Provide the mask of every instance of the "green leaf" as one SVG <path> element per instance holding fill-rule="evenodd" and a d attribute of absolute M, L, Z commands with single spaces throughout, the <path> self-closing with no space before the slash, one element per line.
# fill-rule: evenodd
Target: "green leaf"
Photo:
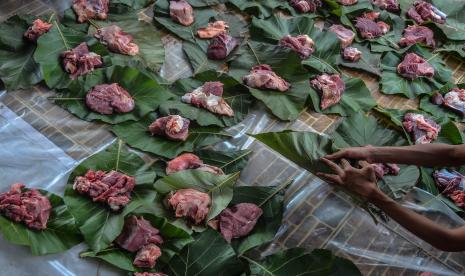
<path fill-rule="evenodd" d="M 119 234 L 123 226 L 125 216 L 141 206 L 150 203 L 155 199 L 156 193 L 151 187 L 156 175 L 151 168 L 137 155 L 129 151 L 127 147 L 123 145 L 121 139 L 118 142 L 112 145 L 105 150 L 94 155 L 82 163 L 71 173 L 66 187 L 64 199 L 70 211 L 76 219 L 77 223 L 86 242 L 93 251 L 98 252 L 108 247 Z M 75 177 L 83 175 L 90 169 L 107 171 L 114 170 L 135 177 L 136 181 L 136 186 L 131 194 L 132 198 L 130 203 L 120 212 L 112 212 L 103 204 L 93 202 L 88 196 L 79 194 L 72 188 Z"/>
<path fill-rule="evenodd" d="M 319 93 L 312 87 L 310 87 L 310 98 L 314 110 L 320 113 L 329 114 L 337 114 L 343 116 L 347 116 L 356 113 L 360 111 L 368 111 L 372 109 L 376 105 L 376 101 L 371 95 L 369 90 L 361 79 L 357 78 L 350 78 L 344 77 L 343 79 L 345 83 L 346 88 L 341 99 L 339 103 L 324 110 L 321 110 L 320 106 L 321 100 Z"/>
<path fill-rule="evenodd" d="M 403 59 L 403 55 L 392 52 L 386 53 L 382 60 L 382 68 L 383 70 L 381 82 L 382 93 L 387 94 L 402 94 L 409 98 L 415 98 L 419 95 L 428 94 L 440 88 L 451 79 L 452 73 L 445 63 L 442 59 L 439 53 L 433 55 L 424 48 L 415 45 L 411 47 L 409 52 L 413 52 L 426 59 L 435 70 L 435 74 L 433 78 L 419 77 L 413 80 L 408 80 L 401 76 L 397 72 L 397 66 Z"/>
<path fill-rule="evenodd" d="M 195 170 L 187 170 L 178 172 L 162 178 L 156 181 L 154 185 L 155 189 L 164 197 L 169 193 L 177 190 L 191 188 L 202 192 L 207 193 L 211 196 L 212 202 L 206 221 L 208 221 L 214 218 L 226 208 L 233 198 L 233 187 L 239 176 L 239 172 L 227 175 L 217 175 L 207 172 Z M 169 214 L 170 220 L 185 224 L 184 218 L 177 219 L 171 214 Z M 205 225 L 196 225 L 194 231 L 201 231 L 205 230 Z"/>
<path fill-rule="evenodd" d="M 250 150 L 230 151 L 216 151 L 206 149 L 208 150 L 202 150 L 194 152 L 204 163 L 221 168 L 225 174 L 229 174 L 240 171 L 246 166 L 249 158 Z"/>
<path fill-rule="evenodd" d="M 357 43 L 355 43 L 351 46 L 355 47 L 362 52 L 362 56 L 360 60 L 356 62 L 351 62 L 343 59 L 341 54 L 337 59 L 336 64 L 347 68 L 359 70 L 367 72 L 375 75 L 381 78 L 381 70 L 380 66 L 381 62 L 381 54 L 371 52 L 368 47 Z"/>
<path fill-rule="evenodd" d="M 174 96 L 154 80 L 134 68 L 117 66 L 94 71 L 92 75 L 88 76 L 85 81 L 79 81 L 79 84 L 71 85 L 68 89 L 62 90 L 58 97 L 52 99 L 59 105 L 78 117 L 85 120 L 90 121 L 97 120 L 112 124 L 116 124 L 128 121 L 135 121 L 155 110 L 161 105 Z M 88 108 L 85 102 L 86 94 L 91 90 L 93 86 L 104 83 L 116 83 L 128 91 L 135 101 L 135 107 L 132 112 L 121 114 L 116 113 L 111 115 L 101 114 L 93 111 Z"/>
<path fill-rule="evenodd" d="M 420 109 L 421 109 L 431 114 L 435 114 L 435 116 L 440 117 L 449 118 L 456 122 L 461 122 L 461 123 L 465 122 L 465 117 L 462 115 L 442 105 L 436 105 L 431 102 L 431 97 L 426 95 L 421 98 L 420 103 Z M 443 95 L 444 95 L 454 88 L 458 87 L 459 88 L 465 88 L 465 84 L 457 84 L 459 85 L 451 84 L 445 84 L 438 92 Z"/>
<path fill-rule="evenodd" d="M 193 150 L 217 143 L 224 139 L 230 138 L 231 136 L 218 127 L 199 127 L 192 123 L 189 127 L 189 138 L 185 141 L 173 141 L 161 136 L 152 136 L 148 131 L 148 127 L 157 117 L 154 113 L 136 122 L 127 122 L 113 126 L 112 131 L 116 135 L 127 142 L 132 147 L 170 159 L 174 158 L 183 152 L 192 152 Z"/>
<path fill-rule="evenodd" d="M 445 24 L 434 23 L 444 34 L 448 39 L 453 40 L 465 40 L 465 2 L 460 1 L 446 0 L 432 0 L 431 3 L 447 15 L 447 19 Z"/>
<path fill-rule="evenodd" d="M 23 36 L 27 29 L 32 24 L 33 18 L 30 16 L 23 16 L 15 15 L 0 25 L 0 78 L 5 85 L 7 90 L 24 89 L 29 88 L 43 80 L 38 64 L 33 60 L 33 55 L 36 49 L 36 44 L 27 40 Z"/>
<path fill-rule="evenodd" d="M 465 58 L 465 52 L 464 50 L 465 42 L 461 41 L 449 41 L 447 42 L 440 46 L 441 47 L 435 50 L 438 52 L 443 52 L 455 55 L 459 57 L 460 58 Z"/>
<path fill-rule="evenodd" d="M 111 3 L 112 4 L 124 4 L 135 9 L 141 9 L 147 7 L 151 2 L 152 4 L 153 0 L 112 0 Z"/>
<path fill-rule="evenodd" d="M 160 107 L 160 113 L 164 115 L 175 114 L 179 114 L 191 120 L 196 121 L 198 125 L 205 126 L 213 125 L 223 127 L 235 125 L 242 121 L 247 115 L 252 102 L 252 97 L 247 87 L 228 75 L 217 73 L 213 71 L 207 71 L 193 77 L 179 80 L 174 84 L 171 90 L 176 94 L 177 99 L 169 101 L 164 104 Z M 196 107 L 190 104 L 184 103 L 180 100 L 183 95 L 191 92 L 205 83 L 205 82 L 218 81 L 224 83 L 224 92 L 223 96 L 226 101 L 234 111 L 234 117 L 218 115 L 202 108 Z"/>
<path fill-rule="evenodd" d="M 83 241 L 79 233 L 75 220 L 64 203 L 62 198 L 46 191 L 40 190 L 40 192 L 48 198 L 52 207 L 46 230 L 34 230 L 27 228 L 24 224 L 14 222 L 0 214 L 0 230 L 4 239 L 15 244 L 29 247 L 33 255 L 42 255 L 63 252 Z"/>
<path fill-rule="evenodd" d="M 310 253 L 306 253 L 305 249 L 301 248 L 294 248 L 281 251 L 267 257 L 262 260 L 255 260 L 245 257 L 244 257 L 249 263 L 251 275 L 272 275 L 276 276 L 295 275 L 342 275 L 349 276 L 362 275 L 356 266 L 349 260 L 333 255 L 331 251 L 323 249 L 315 249 Z"/>
<path fill-rule="evenodd" d="M 265 18 L 269 17 L 273 15 L 273 11 L 278 10 L 284 10 L 288 12 L 293 16 L 297 14 L 297 13 L 293 7 L 291 7 L 287 1 L 273 0 L 262 1 L 258 0 L 229 0 L 228 3 L 240 10 L 245 12 L 248 14 L 253 15 L 259 18 Z"/>
<path fill-rule="evenodd" d="M 348 6 L 340 4 L 337 0 L 323 0 L 324 3 L 331 9 L 331 13 L 339 17 L 349 14 L 358 10 L 369 9 L 369 10 L 373 9 L 373 7 L 370 0 L 358 0 L 356 4 L 352 5 L 348 5 Z"/>
<path fill-rule="evenodd" d="M 233 249 L 218 232 L 211 229 L 208 230 L 196 235 L 195 241 L 182 250 L 181 254 L 174 256 L 165 272 L 170 275 L 240 275 L 244 270 L 243 264 L 241 262 L 237 257 Z"/>
<path fill-rule="evenodd" d="M 256 98 L 262 101 L 275 116 L 282 120 L 295 120 L 304 109 L 309 92 L 309 76 L 307 72 L 300 63 L 300 59 L 295 53 L 281 47 L 274 45 L 258 42 L 248 41 L 246 47 L 241 49 L 239 57 L 231 63 L 230 70 L 230 75 L 240 82 L 242 82 L 242 77 L 249 74 L 252 67 L 258 64 L 268 64 L 272 67 L 273 71 L 291 84 L 291 86 L 287 91 L 283 92 L 266 89 L 258 89 L 249 87 L 251 94 Z"/>

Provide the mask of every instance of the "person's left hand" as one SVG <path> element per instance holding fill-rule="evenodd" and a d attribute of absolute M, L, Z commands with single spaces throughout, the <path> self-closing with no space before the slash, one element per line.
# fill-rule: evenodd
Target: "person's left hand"
<path fill-rule="evenodd" d="M 370 201 L 383 192 L 378 188 L 375 171 L 372 165 L 365 161 L 359 161 L 360 168 L 354 168 L 346 159 L 342 159 L 340 166 L 328 159 L 322 158 L 321 160 L 331 168 L 336 174 L 318 173 L 316 174 L 330 184 L 339 185 L 353 192 L 367 200 Z"/>

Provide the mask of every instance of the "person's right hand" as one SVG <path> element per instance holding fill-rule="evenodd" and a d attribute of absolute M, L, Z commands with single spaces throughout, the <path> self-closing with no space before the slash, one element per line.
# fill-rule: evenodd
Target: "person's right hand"
<path fill-rule="evenodd" d="M 364 160 L 368 162 L 369 163 L 376 163 L 373 159 L 373 153 L 372 155 L 373 147 L 371 146 L 367 146 L 363 147 L 356 147 L 346 148 L 325 156 L 326 159 L 333 160 L 333 161 L 343 159 L 347 159 Z"/>

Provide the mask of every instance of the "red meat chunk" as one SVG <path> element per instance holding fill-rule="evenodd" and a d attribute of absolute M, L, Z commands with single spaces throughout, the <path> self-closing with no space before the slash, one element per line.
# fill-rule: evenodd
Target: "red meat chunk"
<path fill-rule="evenodd" d="M 283 92 L 288 90 L 291 85 L 286 81 L 275 73 L 272 70 L 271 66 L 266 64 L 261 64 L 255 66 L 251 69 L 250 74 L 243 77 L 243 81 L 247 86 L 259 89 L 266 89 L 277 90 Z"/>
<path fill-rule="evenodd" d="M 379 22 L 375 22 L 373 18 L 377 18 L 379 17 L 379 13 L 368 13 L 363 16 L 356 19 L 356 23 L 355 26 L 360 33 L 361 36 L 366 39 L 373 39 L 379 37 L 380 37 L 388 32 L 390 28 L 390 26 L 384 22 L 380 21 Z M 376 14 L 376 17 L 372 17 L 375 16 Z"/>
<path fill-rule="evenodd" d="M 173 21 L 180 23 L 182 25 L 187 26 L 191 25 L 194 21 L 194 15 L 192 6 L 186 1 L 184 0 L 171 0 L 170 3 L 170 15 Z"/>
<path fill-rule="evenodd" d="M 149 221 L 146 220 L 142 217 L 131 216 L 126 218 L 124 226 L 121 234 L 116 238 L 115 242 L 121 247 L 126 250 L 131 252 L 135 252 L 139 250 L 144 246 L 148 244 L 163 244 L 163 239 L 159 234 L 159 230 L 151 225 Z"/>
<path fill-rule="evenodd" d="M 375 170 L 376 177 L 381 180 L 384 176 L 385 175 L 398 175 L 400 171 L 400 169 L 398 166 L 398 165 L 390 163 L 376 163 L 372 164 Z"/>
<path fill-rule="evenodd" d="M 433 48 L 435 47 L 434 34 L 432 30 L 425 26 L 422 26 L 412 25 L 407 27 L 404 31 L 403 36 L 399 41 L 399 45 L 403 47 L 409 46 L 417 43 L 421 43 Z"/>
<path fill-rule="evenodd" d="M 338 3 L 342 5 L 348 6 L 356 4 L 359 1 L 357 0 L 337 0 Z"/>
<path fill-rule="evenodd" d="M 182 96 L 181 101 L 207 110 L 213 113 L 230 117 L 234 117 L 234 111 L 224 99 L 222 96 L 223 94 L 223 83 L 219 82 L 205 82 L 203 85 L 197 88 L 193 91 Z"/>
<path fill-rule="evenodd" d="M 412 80 L 418 77 L 426 77 L 430 78 L 434 76 L 434 68 L 423 58 L 414 53 L 409 53 L 405 55 L 405 56 L 403 61 L 397 66 L 397 73 L 407 79 Z"/>
<path fill-rule="evenodd" d="M 441 128 L 437 123 L 421 114 L 407 113 L 404 117 L 403 124 L 404 128 L 409 132 L 412 139 L 416 144 L 423 144 L 430 143 L 437 138 Z"/>
<path fill-rule="evenodd" d="M 231 242 L 231 239 L 243 237 L 247 235 L 252 231 L 256 224 L 258 220 L 263 213 L 262 209 L 256 205 L 251 203 L 240 203 L 222 211 L 219 217 L 219 228 L 221 233 L 227 242 Z"/>
<path fill-rule="evenodd" d="M 172 160 L 167 163 L 166 174 L 169 175 L 181 171 L 191 169 L 206 171 L 218 175 L 224 174 L 220 168 L 213 166 L 205 164 L 203 162 L 199 157 L 193 154 L 189 153 L 184 153 Z"/>
<path fill-rule="evenodd" d="M 341 100 L 343 93 L 345 89 L 345 84 L 339 75 L 335 74 L 331 75 L 324 73 L 311 80 L 310 83 L 319 93 L 321 99 L 320 106 L 322 110 L 326 109 L 336 104 Z"/>
<path fill-rule="evenodd" d="M 173 193 L 168 196 L 168 204 L 175 212 L 175 216 L 179 218 L 182 217 L 186 217 L 190 221 L 195 224 L 199 224 L 203 222 L 206 218 L 210 209 L 211 203 L 211 199 L 209 194 L 198 191 L 194 189 L 180 189 Z"/>
<path fill-rule="evenodd" d="M 442 169 L 442 170 L 434 172 L 433 175 L 434 180 L 436 185 L 440 191 L 442 193 L 446 195 L 450 195 L 456 191 L 459 190 L 463 189 L 465 186 L 465 176 L 456 171 L 449 171 L 445 169 Z"/>
<path fill-rule="evenodd" d="M 138 251 L 134 260 L 133 263 L 134 266 L 144 268 L 152 268 L 156 265 L 156 261 L 162 254 L 161 249 L 156 245 L 152 243 L 151 243 L 144 246 Z"/>
<path fill-rule="evenodd" d="M 342 25 L 338 24 L 333 24 L 329 29 L 329 31 L 334 32 L 338 37 L 341 43 L 341 48 L 345 48 L 351 45 L 355 37 L 355 33 L 351 30 L 346 28 Z"/>
<path fill-rule="evenodd" d="M 384 9 L 393 12 L 397 12 L 400 10 L 400 6 L 397 0 L 372 0 L 372 3 L 377 6 L 381 9 Z"/>
<path fill-rule="evenodd" d="M 44 22 L 40 19 L 37 19 L 33 21 L 33 25 L 28 28 L 24 35 L 27 39 L 33 42 L 36 42 L 39 37 L 46 33 L 51 29 L 53 25 L 46 22 Z"/>
<path fill-rule="evenodd" d="M 465 191 L 463 190 L 455 190 L 450 196 L 455 205 L 463 209 L 465 208 Z"/>
<path fill-rule="evenodd" d="M 189 134 L 188 132 L 190 121 L 178 115 L 168 115 L 170 116 L 162 117 L 157 119 L 148 127 L 149 131 L 152 135 L 157 135 L 164 136 L 171 140 L 176 141 L 183 141 L 187 140 Z"/>
<path fill-rule="evenodd" d="M 344 60 L 347 60 L 352 62 L 356 62 L 360 60 L 362 56 L 362 52 L 357 49 L 358 48 L 352 47 L 347 47 L 343 49 L 343 51 L 342 55 Z"/>
<path fill-rule="evenodd" d="M 109 8 L 109 0 L 74 0 L 72 6 L 74 10 L 78 17 L 78 22 L 82 23 L 87 21 L 90 19 L 106 20 Z"/>
<path fill-rule="evenodd" d="M 83 176 L 79 176 L 74 179 L 73 189 L 79 193 L 88 195 L 94 202 L 102 202 L 108 204 L 112 211 L 116 211 L 120 210 L 130 202 L 131 198 L 131 193 L 135 185 L 135 178 L 113 170 L 107 173 L 101 170 L 97 171 L 90 170 Z"/>
<path fill-rule="evenodd" d="M 416 1 L 411 8 L 407 11 L 407 15 L 418 24 L 422 24 L 426 21 L 430 21 L 441 24 L 445 24 L 447 15 L 431 4 L 427 2 L 423 1 Z"/>
<path fill-rule="evenodd" d="M 300 13 L 313 13 L 315 12 L 317 8 L 322 6 L 322 2 L 319 0 L 288 0 L 289 4 Z"/>
<path fill-rule="evenodd" d="M 32 189 L 25 191 L 21 190 L 26 186 L 23 184 L 13 184 L 8 192 L 0 194 L 0 213 L 13 221 L 24 223 L 28 228 L 36 230 L 43 230 L 47 228 L 47 224 L 52 207 L 48 198 L 43 195 L 36 189 Z"/>
<path fill-rule="evenodd" d="M 200 38 L 204 39 L 208 39 L 213 38 L 217 36 L 222 33 L 226 32 L 229 27 L 226 21 L 216 21 L 208 23 L 208 26 L 204 28 L 200 28 L 197 30 L 197 34 Z"/>
<path fill-rule="evenodd" d="M 289 35 L 285 35 L 279 42 L 279 46 L 290 48 L 299 55 L 301 59 L 307 59 L 314 51 L 314 41 L 307 35 L 298 35 L 294 37 Z"/>
<path fill-rule="evenodd" d="M 225 32 L 223 32 L 213 38 L 208 46 L 207 51 L 207 57 L 212 60 L 224 60 L 238 45 L 238 40 L 233 37 L 229 35 Z"/>
<path fill-rule="evenodd" d="M 452 89 L 452 90 L 447 93 L 443 96 L 439 93 L 437 92 L 433 95 L 432 100 L 431 100 L 433 104 L 439 105 L 443 105 L 453 111 L 463 116 L 465 116 L 465 89 L 455 88 Z"/>
<path fill-rule="evenodd" d="M 88 45 L 84 42 L 73 49 L 65 51 L 61 55 L 64 70 L 70 74 L 71 79 L 76 79 L 80 76 L 82 76 L 92 71 L 96 68 L 101 67 L 103 63 L 101 57 L 97 54 L 93 52 L 89 52 Z"/>
<path fill-rule="evenodd" d="M 94 36 L 103 44 L 108 47 L 109 50 L 116 53 L 133 56 L 137 55 L 139 52 L 139 46 L 132 42 L 134 38 L 130 35 L 124 32 L 121 28 L 116 25 L 112 24 L 112 25 L 98 29 Z"/>
<path fill-rule="evenodd" d="M 102 84 L 94 86 L 86 95 L 86 105 L 92 110 L 99 113 L 104 114 L 123 113 L 131 112 L 135 108 L 135 103 L 131 95 L 123 88 L 116 83 L 110 84 Z"/>

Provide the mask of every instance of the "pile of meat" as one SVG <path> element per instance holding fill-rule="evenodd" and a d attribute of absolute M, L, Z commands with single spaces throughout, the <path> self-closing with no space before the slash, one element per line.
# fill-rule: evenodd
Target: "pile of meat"
<path fill-rule="evenodd" d="M 314 51 L 314 41 L 307 35 L 298 35 L 294 37 L 289 35 L 287 35 L 280 39 L 279 44 L 280 46 L 289 48 L 291 49 L 298 54 L 301 59 L 307 59 Z"/>
<path fill-rule="evenodd" d="M 346 28 L 342 25 L 338 24 L 333 24 L 328 30 L 336 34 L 339 39 L 341 44 L 341 48 L 345 48 L 351 45 L 355 37 L 355 33 L 351 30 Z"/>
<path fill-rule="evenodd" d="M 201 86 L 189 93 L 186 93 L 183 97 L 182 95 L 181 101 L 186 103 L 191 104 L 197 107 L 203 108 L 213 113 L 230 117 L 234 116 L 234 111 L 224 99 L 222 96 L 223 94 L 223 83 L 217 81 L 213 82 L 206 82 Z"/>
<path fill-rule="evenodd" d="M 366 12 L 361 16 L 356 19 L 355 26 L 360 33 L 361 36 L 365 39 L 372 39 L 380 37 L 389 32 L 390 26 L 386 23 L 382 21 L 374 21 L 379 19 L 381 13 L 377 12 Z"/>
<path fill-rule="evenodd" d="M 82 23 L 87 21 L 90 19 L 106 20 L 109 9 L 109 0 L 74 0 L 72 6 L 74 10 L 78 17 L 78 22 Z"/>
<path fill-rule="evenodd" d="M 202 160 L 197 156 L 191 153 L 184 153 L 173 159 L 167 163 L 166 174 L 169 175 L 180 171 L 193 169 L 212 173 L 218 175 L 225 174 L 220 168 L 206 164 L 204 164 Z"/>
<path fill-rule="evenodd" d="M 133 99 L 129 93 L 123 88 L 116 83 L 110 84 L 102 84 L 94 86 L 86 95 L 86 104 L 88 108 L 95 112 L 108 115 L 115 113 L 125 113 L 130 112 L 135 108 L 135 103 Z"/>
<path fill-rule="evenodd" d="M 142 217 L 130 216 L 125 221 L 122 233 L 116 238 L 115 242 L 122 248 L 130 252 L 137 252 L 136 256 L 133 262 L 133 266 L 144 268 L 153 268 L 155 265 L 157 260 L 162 254 L 161 250 L 158 246 L 163 243 L 163 239 L 159 234 L 159 230 L 151 225 L 150 223 Z"/>
<path fill-rule="evenodd" d="M 196 225 L 200 224 L 205 221 L 208 215 L 210 209 L 211 203 L 211 198 L 209 194 L 192 189 L 188 188 L 189 189 L 181 189 L 176 191 L 169 194 L 167 198 L 167 203 L 169 207 L 175 211 L 175 216 L 178 218 L 184 217 L 191 223 Z"/>
<path fill-rule="evenodd" d="M 155 120 L 148 128 L 149 132 L 153 135 L 163 136 L 171 140 L 176 141 L 184 141 L 188 138 L 189 132 L 189 127 L 190 121 L 178 115 L 170 115 L 168 116 L 162 117 Z"/>
<path fill-rule="evenodd" d="M 197 29 L 197 33 L 198 37 L 204 39 L 210 39 L 215 37 L 222 33 L 226 32 L 229 28 L 227 22 L 223 21 L 217 21 L 213 22 L 209 22 L 207 27 Z"/>
<path fill-rule="evenodd" d="M 325 73 L 320 75 L 319 75 L 310 81 L 311 86 L 318 91 L 321 99 L 320 104 L 320 109 L 324 110 L 336 104 L 341 100 L 343 93 L 345 89 L 345 83 L 338 74 L 334 74 L 330 75 Z"/>
<path fill-rule="evenodd" d="M 372 3 L 377 6 L 381 9 L 387 10 L 393 12 L 397 12 L 400 10 L 400 6 L 397 0 L 372 0 Z"/>
<path fill-rule="evenodd" d="M 360 60 L 362 56 L 362 52 L 355 47 L 347 47 L 342 50 L 342 56 L 344 60 L 347 60 L 352 62 L 356 62 Z"/>
<path fill-rule="evenodd" d="M 438 105 L 442 105 L 463 116 L 465 116 L 465 89 L 455 88 L 453 88 L 453 89 L 444 95 L 444 96 L 437 92 L 433 95 L 432 99 L 432 103 Z"/>
<path fill-rule="evenodd" d="M 135 184 L 135 178 L 113 170 L 107 173 L 100 170 L 97 171 L 90 170 L 83 176 L 77 176 L 74 181 L 73 187 L 78 193 L 87 195 L 95 202 L 99 202 L 106 203 L 112 211 L 117 211 L 121 209 L 129 203 L 131 199 L 131 192 L 133 191 Z"/>
<path fill-rule="evenodd" d="M 427 118 L 422 114 L 410 113 L 406 113 L 403 119 L 403 126 L 406 130 L 406 131 L 410 133 L 411 139 L 417 144 L 425 144 L 430 143 L 437 138 L 439 133 L 442 127 L 432 120 L 433 119 Z"/>
<path fill-rule="evenodd" d="M 185 26 L 190 26 L 194 21 L 194 15 L 192 6 L 186 1 L 184 0 L 171 0 L 169 1 L 170 17 L 171 17 L 173 21 Z"/>
<path fill-rule="evenodd" d="M 400 169 L 398 166 L 398 165 L 390 163 L 375 163 L 371 165 L 374 167 L 374 168 L 376 176 L 378 179 L 382 179 L 385 175 L 398 175 L 400 171 Z"/>
<path fill-rule="evenodd" d="M 130 35 L 122 31 L 122 29 L 116 25 L 113 24 L 108 26 L 98 29 L 94 36 L 104 45 L 111 51 L 117 53 L 133 56 L 138 54 L 139 48 L 137 44 L 133 43 L 133 37 Z"/>
<path fill-rule="evenodd" d="M 465 176 L 456 171 L 450 171 L 443 169 L 433 173 L 433 177 L 436 185 L 441 193 L 451 198 L 457 206 L 461 208 L 465 208 Z"/>
<path fill-rule="evenodd" d="M 441 24 L 445 24 L 447 15 L 431 4 L 425 1 L 416 1 L 413 5 L 407 12 L 407 16 L 413 20 L 418 24 L 422 24 L 426 21 L 430 21 Z"/>
<path fill-rule="evenodd" d="M 322 4 L 321 0 L 288 0 L 289 4 L 300 13 L 313 13 L 315 12 L 317 8 L 322 6 Z"/>
<path fill-rule="evenodd" d="M 33 25 L 29 27 L 25 33 L 24 32 L 24 37 L 33 42 L 37 41 L 39 37 L 46 33 L 51 29 L 53 25 L 46 22 L 44 22 L 40 19 L 37 19 L 33 21 Z"/>
<path fill-rule="evenodd" d="M 412 45 L 417 43 L 421 43 L 427 46 L 434 48 L 435 46 L 434 34 L 432 30 L 425 26 L 410 25 L 404 30 L 403 37 L 400 39 L 399 44 L 402 47 L 404 47 Z"/>
<path fill-rule="evenodd" d="M 238 45 L 238 43 L 237 39 L 236 39 L 225 32 L 222 32 L 213 38 L 210 42 L 207 49 L 207 56 L 209 59 L 216 60 L 222 60 L 226 58 Z"/>
<path fill-rule="evenodd" d="M 359 1 L 357 0 L 337 0 L 338 3 L 345 6 L 348 6 L 356 4 Z"/>
<path fill-rule="evenodd" d="M 66 72 L 70 74 L 71 79 L 76 79 L 80 76 L 82 76 L 92 71 L 96 68 L 101 67 L 103 63 L 100 55 L 93 52 L 89 52 L 86 42 L 83 42 L 73 49 L 65 51 L 61 55 L 63 67 Z"/>
<path fill-rule="evenodd" d="M 398 64 L 397 69 L 398 74 L 409 80 L 413 80 L 419 77 L 425 77 L 430 78 L 434 76 L 434 68 L 423 58 L 414 53 L 409 53 L 405 55 L 405 56 L 402 62 Z"/>
<path fill-rule="evenodd" d="M 25 184 L 13 184 L 8 192 L 0 194 L 0 213 L 13 221 L 24 223 L 28 228 L 36 230 L 43 230 L 47 228 L 47 224 L 52 207 L 48 198 L 41 194 L 38 190 L 34 189 L 23 191 Z"/>
<path fill-rule="evenodd" d="M 270 65 L 264 64 L 254 66 L 250 71 L 250 73 L 242 78 L 245 85 L 255 88 L 260 89 L 268 89 L 275 90 L 283 92 L 287 91 L 291 85 L 286 81 L 275 73 L 272 69 Z"/>

